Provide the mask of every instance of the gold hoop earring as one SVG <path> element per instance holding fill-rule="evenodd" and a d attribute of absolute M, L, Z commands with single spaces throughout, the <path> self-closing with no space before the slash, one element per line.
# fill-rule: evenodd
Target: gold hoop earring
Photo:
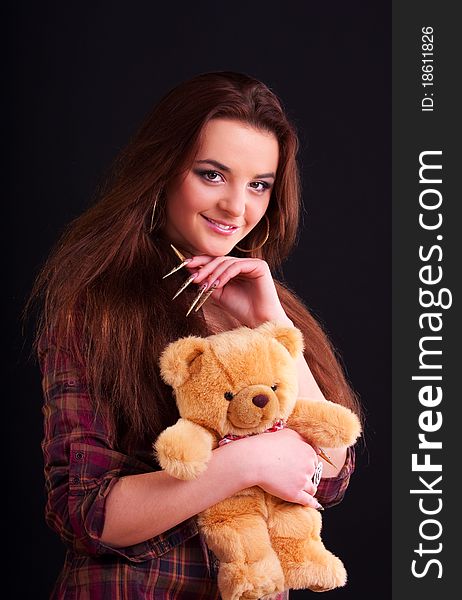
<path fill-rule="evenodd" d="M 266 235 L 262 243 L 259 245 L 253 248 L 249 249 L 243 249 L 236 245 L 235 248 L 243 252 L 251 252 L 259 249 L 265 244 L 269 237 L 270 228 L 268 216 L 267 216 L 265 212 L 264 216 L 266 220 L 266 224 L 267 228 Z"/>
<path fill-rule="evenodd" d="M 152 233 L 154 226 L 154 217 L 158 199 L 162 191 L 163 190 L 159 190 L 156 195 L 156 197 L 153 206 L 150 223 L 149 233 Z"/>

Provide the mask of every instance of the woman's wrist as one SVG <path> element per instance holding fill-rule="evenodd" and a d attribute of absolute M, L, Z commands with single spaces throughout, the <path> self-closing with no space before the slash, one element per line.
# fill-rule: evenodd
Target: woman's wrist
<path fill-rule="evenodd" d="M 282 311 L 267 313 L 266 312 L 264 316 L 260 316 L 256 321 L 254 328 L 261 324 L 268 321 L 275 321 L 282 326 L 293 327 L 294 323 L 290 320 L 284 311 Z"/>
<path fill-rule="evenodd" d="M 255 459 L 255 453 L 252 447 L 252 437 L 232 441 L 216 451 L 223 451 L 228 453 L 227 459 L 227 463 L 230 470 L 229 476 L 233 477 L 238 483 L 240 489 L 244 489 L 258 484 L 259 480 L 259 466 L 262 461 Z"/>

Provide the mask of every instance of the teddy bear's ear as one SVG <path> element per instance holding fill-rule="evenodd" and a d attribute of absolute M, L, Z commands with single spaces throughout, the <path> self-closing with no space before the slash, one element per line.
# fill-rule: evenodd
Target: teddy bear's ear
<path fill-rule="evenodd" d="M 175 388 L 184 383 L 189 377 L 192 371 L 193 362 L 206 350 L 208 343 L 206 339 L 194 336 L 188 336 L 171 343 L 165 348 L 160 357 L 159 362 L 161 375 L 165 382 Z"/>
<path fill-rule="evenodd" d="M 303 351 L 304 347 L 304 341 L 302 332 L 297 328 L 280 325 L 275 321 L 269 321 L 264 323 L 257 328 L 258 331 L 275 339 L 285 347 L 293 358 L 296 358 L 297 354 Z"/>

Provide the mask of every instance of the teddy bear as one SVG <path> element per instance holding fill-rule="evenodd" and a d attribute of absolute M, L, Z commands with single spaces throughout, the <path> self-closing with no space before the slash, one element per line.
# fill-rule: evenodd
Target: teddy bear
<path fill-rule="evenodd" d="M 170 343 L 161 354 L 159 363 L 162 379 L 172 387 L 180 416 L 176 424 L 163 430 L 153 445 L 156 458 L 161 467 L 172 476 L 184 480 L 197 479 L 206 469 L 213 450 L 223 443 L 243 436 L 261 434 L 284 425 L 297 431 L 311 444 L 318 447 L 338 447 L 353 445 L 362 431 L 359 420 L 351 410 L 330 401 L 298 397 L 297 355 L 304 350 L 303 335 L 298 328 L 268 321 L 253 329 L 246 326 L 204 337 L 189 336 Z M 198 514 L 199 528 L 208 546 L 219 560 L 218 585 L 223 600 L 255 599 L 276 594 L 286 589 L 306 589 L 324 591 L 345 585 L 347 576 L 342 561 L 324 547 L 321 537 L 321 515 L 316 509 L 285 501 L 271 495 L 258 486 L 243 490 Z"/>

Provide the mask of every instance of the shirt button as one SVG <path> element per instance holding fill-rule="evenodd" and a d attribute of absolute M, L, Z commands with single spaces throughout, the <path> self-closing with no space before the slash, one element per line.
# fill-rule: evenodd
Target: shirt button
<path fill-rule="evenodd" d="M 83 460 L 84 455 L 83 452 L 79 451 L 77 451 L 76 453 L 75 451 L 75 456 L 76 460 L 80 460 L 79 461 Z"/>

